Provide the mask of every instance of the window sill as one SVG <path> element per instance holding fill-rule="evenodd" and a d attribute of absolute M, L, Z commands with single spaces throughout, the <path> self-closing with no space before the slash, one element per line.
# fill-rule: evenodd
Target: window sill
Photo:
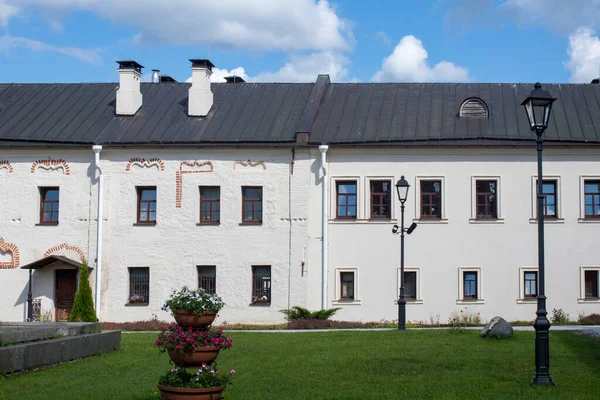
<path fill-rule="evenodd" d="M 200 222 L 195 225 L 197 226 L 218 226 L 220 225 L 220 221 L 216 221 L 218 222 Z"/>
<path fill-rule="evenodd" d="M 271 306 L 271 302 L 258 302 L 256 303 L 250 303 L 249 306 L 254 307 L 269 307 Z"/>
<path fill-rule="evenodd" d="M 578 222 L 581 223 L 600 223 L 600 218 L 578 218 Z"/>
<path fill-rule="evenodd" d="M 375 218 L 369 219 L 344 218 L 330 218 L 327 222 L 334 224 L 385 224 L 396 223 L 399 221 L 396 219 Z"/>
<path fill-rule="evenodd" d="M 420 218 L 418 219 L 413 219 L 413 222 L 421 224 L 448 224 L 448 219 L 444 218 L 440 219 L 428 218 Z"/>
<path fill-rule="evenodd" d="M 142 307 L 147 306 L 150 304 L 148 303 L 127 303 L 126 302 L 125 307 Z"/>
<path fill-rule="evenodd" d="M 407 305 L 414 304 L 418 305 L 423 304 L 423 300 L 419 299 L 418 300 L 410 299 L 406 299 L 406 303 Z M 396 305 L 398 305 L 398 300 L 395 300 L 394 303 Z"/>
<path fill-rule="evenodd" d="M 261 221 L 259 222 L 242 222 L 238 224 L 241 226 L 260 226 L 264 223 Z"/>
<path fill-rule="evenodd" d="M 60 224 L 57 222 L 39 222 L 41 223 L 36 223 L 35 226 L 56 226 Z"/>
<path fill-rule="evenodd" d="M 529 298 L 521 298 L 517 299 L 517 304 L 536 304 L 537 302 L 537 298 L 533 297 Z"/>
<path fill-rule="evenodd" d="M 485 299 L 457 299 L 456 302 L 456 304 L 461 305 L 468 305 L 477 304 L 475 305 L 481 304 L 485 304 Z"/>
<path fill-rule="evenodd" d="M 339 300 L 334 300 L 332 301 L 332 305 L 361 305 L 361 300 L 349 300 L 337 299 Z"/>
<path fill-rule="evenodd" d="M 577 300 L 578 304 L 585 304 L 590 303 L 595 304 L 600 303 L 600 298 L 578 298 Z"/>
<path fill-rule="evenodd" d="M 472 218 L 468 220 L 470 224 L 504 224 L 505 222 L 504 218 L 492 219 L 488 219 L 480 218 L 482 219 L 476 218 Z"/>
<path fill-rule="evenodd" d="M 545 217 L 544 220 L 544 224 L 548 223 L 551 224 L 564 224 L 564 218 L 551 218 Z M 530 218 L 529 221 L 530 224 L 537 224 L 538 219 L 536 218 Z"/>
<path fill-rule="evenodd" d="M 133 226 L 155 226 L 158 224 L 155 222 L 140 222 L 136 223 L 133 223 Z"/>

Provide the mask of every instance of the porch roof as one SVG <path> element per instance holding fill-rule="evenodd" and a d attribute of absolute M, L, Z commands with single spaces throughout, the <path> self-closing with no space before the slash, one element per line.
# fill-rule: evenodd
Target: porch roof
<path fill-rule="evenodd" d="M 21 267 L 21 269 L 40 269 L 52 264 L 56 262 L 61 262 L 79 269 L 83 267 L 83 263 L 76 261 L 64 256 L 55 255 L 51 255 L 28 264 Z M 87 267 L 92 271 L 93 267 Z"/>

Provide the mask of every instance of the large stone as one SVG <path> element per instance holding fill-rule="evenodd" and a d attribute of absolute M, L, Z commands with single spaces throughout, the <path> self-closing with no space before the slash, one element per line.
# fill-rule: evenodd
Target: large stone
<path fill-rule="evenodd" d="M 496 316 L 490 320 L 488 324 L 482 329 L 481 333 L 481 337 L 504 338 L 513 336 L 513 329 L 510 323 L 498 316 Z"/>

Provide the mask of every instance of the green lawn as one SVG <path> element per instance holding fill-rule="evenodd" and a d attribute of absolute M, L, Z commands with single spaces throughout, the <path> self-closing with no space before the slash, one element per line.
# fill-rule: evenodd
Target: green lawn
<path fill-rule="evenodd" d="M 534 332 L 516 332 L 513 339 L 505 341 L 479 339 L 477 331 L 458 332 L 447 330 L 427 330 L 423 331 L 356 331 L 313 333 L 233 333 L 234 347 L 218 356 L 221 369 L 236 369 L 235 382 L 224 391 L 226 399 L 438 399 L 502 398 L 513 399 L 598 399 L 600 395 L 600 339 L 581 336 L 568 332 L 551 332 L 551 375 L 558 385 L 550 388 L 539 388 L 529 385 L 534 373 Z M 0 378 L 0 399 L 159 399 L 155 384 L 158 377 L 169 367 L 167 354 L 160 354 L 152 345 L 156 334 L 122 334 L 122 350 L 18 376 Z"/>

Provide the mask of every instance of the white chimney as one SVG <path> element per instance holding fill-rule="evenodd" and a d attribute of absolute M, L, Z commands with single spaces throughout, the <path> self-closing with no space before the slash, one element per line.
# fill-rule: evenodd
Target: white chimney
<path fill-rule="evenodd" d="M 134 61 L 127 60 L 125 61 L 116 61 L 119 65 L 120 82 L 119 87 L 116 93 L 116 115 L 134 115 L 142 105 L 142 95 L 140 89 L 140 80 L 143 66 Z"/>
<path fill-rule="evenodd" d="M 188 105 L 188 116 L 206 116 L 213 104 L 213 94 L 211 90 L 210 79 L 214 65 L 207 59 L 189 59 L 192 63 L 192 85 L 189 90 Z"/>

